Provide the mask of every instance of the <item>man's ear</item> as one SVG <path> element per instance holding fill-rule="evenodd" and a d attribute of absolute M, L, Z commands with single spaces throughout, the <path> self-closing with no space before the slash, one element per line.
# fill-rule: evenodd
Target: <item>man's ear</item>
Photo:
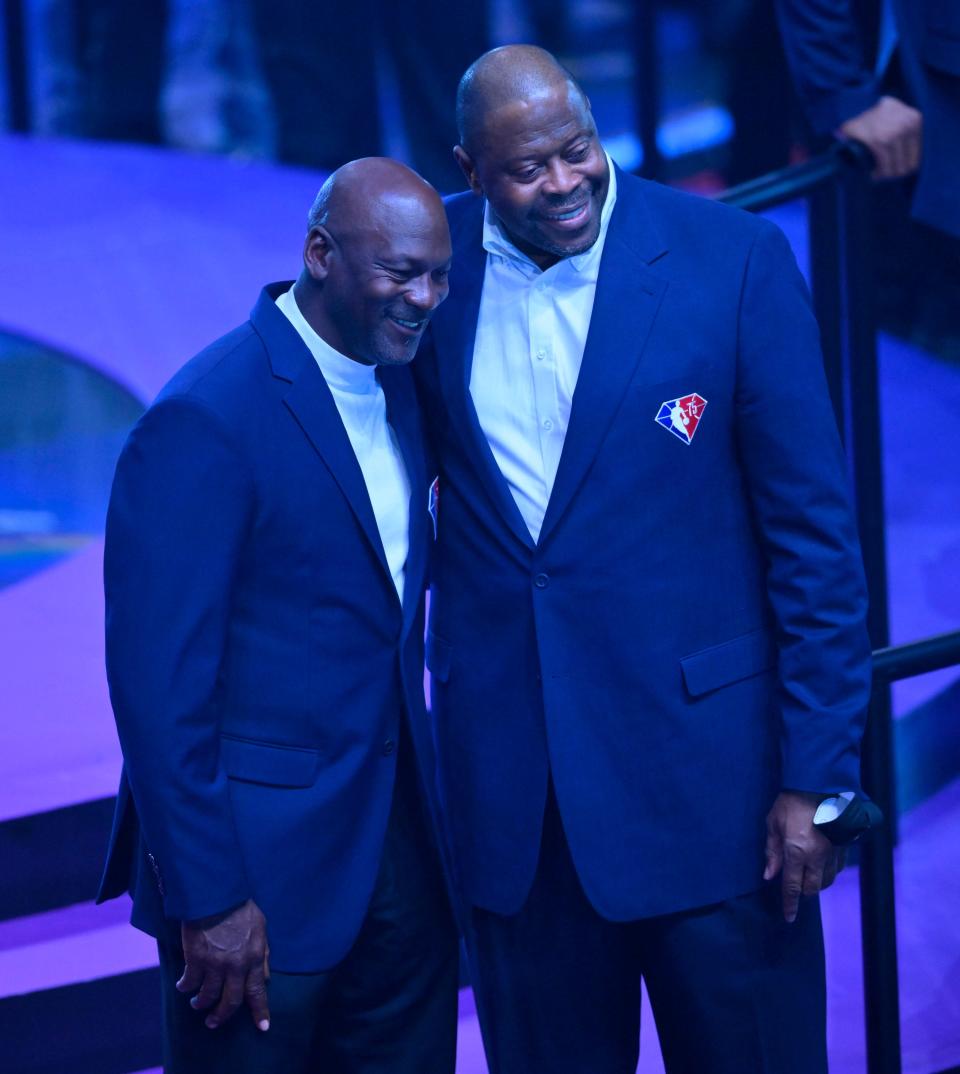
<path fill-rule="evenodd" d="M 317 282 L 323 282 L 328 276 L 330 258 L 334 248 L 334 244 L 331 234 L 323 227 L 318 225 L 310 229 L 305 241 L 303 256 L 305 269 L 312 279 Z"/>
<path fill-rule="evenodd" d="M 453 150 L 455 158 L 459 166 L 465 177 L 469 187 L 476 195 L 483 196 L 483 189 L 478 177 L 476 168 L 472 159 L 466 151 L 461 145 L 456 145 Z"/>

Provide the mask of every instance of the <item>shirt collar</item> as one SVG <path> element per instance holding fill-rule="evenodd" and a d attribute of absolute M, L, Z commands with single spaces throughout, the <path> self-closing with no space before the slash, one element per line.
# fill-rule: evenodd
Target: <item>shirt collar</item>
<path fill-rule="evenodd" d="M 377 391 L 376 366 L 363 364 L 348 357 L 329 345 L 310 325 L 304 317 L 296 301 L 293 288 L 277 297 L 276 304 L 289 320 L 307 346 L 317 363 L 329 387 L 357 395 L 370 394 Z"/>
<path fill-rule="evenodd" d="M 541 274 L 542 270 L 512 243 L 489 202 L 485 200 L 482 240 L 484 250 L 511 263 L 526 275 Z M 599 263 L 617 194 L 616 171 L 611 157 L 604 151 L 609 171 L 608 189 L 600 220 L 600 228 L 597 240 L 590 248 L 582 253 L 564 259 L 557 264 L 568 264 L 578 272 Z"/>

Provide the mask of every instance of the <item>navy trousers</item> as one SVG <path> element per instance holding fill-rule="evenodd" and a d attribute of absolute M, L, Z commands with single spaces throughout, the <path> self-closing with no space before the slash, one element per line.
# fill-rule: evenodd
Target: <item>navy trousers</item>
<path fill-rule="evenodd" d="M 217 1030 L 206 1029 L 203 1018 L 175 988 L 184 964 L 177 931 L 159 943 L 162 984 L 165 1074 L 453 1074 L 455 1066 L 459 953 L 458 940 L 435 847 L 428 834 L 408 735 L 403 735 L 399 746 L 397 781 L 378 879 L 361 932 L 344 960 L 328 972 L 299 976 L 272 971 L 268 986 L 271 1026 L 267 1033 L 258 1032 L 245 1005 Z"/>
<path fill-rule="evenodd" d="M 538 872 L 522 911 L 506 917 L 473 907 L 471 918 L 470 964 L 491 1074 L 634 1074 L 638 1063 L 641 977 L 648 990 L 668 1074 L 825 1074 L 827 1069 L 825 1031 L 825 970 L 818 900 L 806 900 L 794 925 L 785 924 L 780 911 L 778 881 L 745 896 L 695 910 L 626 923 L 608 922 L 595 911 L 583 893 L 572 862 L 552 790 L 548 797 Z"/>

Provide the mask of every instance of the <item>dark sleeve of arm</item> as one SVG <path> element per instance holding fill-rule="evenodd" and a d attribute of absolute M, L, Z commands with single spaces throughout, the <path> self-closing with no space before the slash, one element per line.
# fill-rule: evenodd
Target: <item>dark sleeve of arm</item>
<path fill-rule="evenodd" d="M 424 433 L 426 467 L 429 481 L 440 474 L 440 439 L 439 420 L 442 413 L 442 403 L 437 376 L 437 356 L 431 332 L 429 328 L 412 366 L 417 397 Z M 430 542 L 426 584 L 429 589 L 433 577 L 434 543 Z M 435 514 L 439 519 L 439 501 L 433 504 Z"/>
<path fill-rule="evenodd" d="M 878 81 L 864 57 L 863 48 L 851 0 L 775 0 L 786 58 L 799 99 L 810 123 L 818 133 L 827 134 L 834 131 L 844 122 L 874 105 L 880 97 Z"/>
<path fill-rule="evenodd" d="M 426 466 L 431 479 L 439 470 L 439 446 L 443 408 L 439 387 L 437 365 L 438 359 L 431 329 L 428 328 L 412 366 L 413 377 L 425 435 Z"/>
<path fill-rule="evenodd" d="M 144 837 L 163 877 L 165 913 L 172 918 L 191 921 L 230 909 L 250 897 L 232 816 L 227 781 L 219 760 L 219 715 L 216 705 L 216 685 L 225 646 L 231 595 L 252 502 L 248 472 L 216 416 L 201 404 L 175 397 L 150 409 L 132 433 L 119 460 L 110 501 L 105 540 L 106 653 L 109 687 L 127 772 Z"/>
<path fill-rule="evenodd" d="M 739 324 L 737 410 L 738 448 L 766 560 L 768 597 L 778 632 L 783 788 L 823 793 L 860 788 L 859 752 L 870 688 L 871 664 L 866 625 L 866 589 L 844 458 L 827 389 L 816 324 L 805 285 L 786 240 L 780 230 L 764 220 L 751 252 L 744 277 Z"/>

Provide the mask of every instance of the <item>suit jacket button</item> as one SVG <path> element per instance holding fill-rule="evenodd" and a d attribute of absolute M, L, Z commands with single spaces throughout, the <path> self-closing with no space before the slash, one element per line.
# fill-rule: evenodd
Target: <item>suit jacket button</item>
<path fill-rule="evenodd" d="M 550 583 L 550 580 L 548 575 L 544 573 L 538 573 L 534 578 L 534 585 L 538 588 L 543 589 L 548 587 Z"/>
<path fill-rule="evenodd" d="M 389 756 L 394 752 L 395 748 L 395 744 L 393 740 L 388 738 L 384 742 L 382 751 L 385 756 Z"/>

